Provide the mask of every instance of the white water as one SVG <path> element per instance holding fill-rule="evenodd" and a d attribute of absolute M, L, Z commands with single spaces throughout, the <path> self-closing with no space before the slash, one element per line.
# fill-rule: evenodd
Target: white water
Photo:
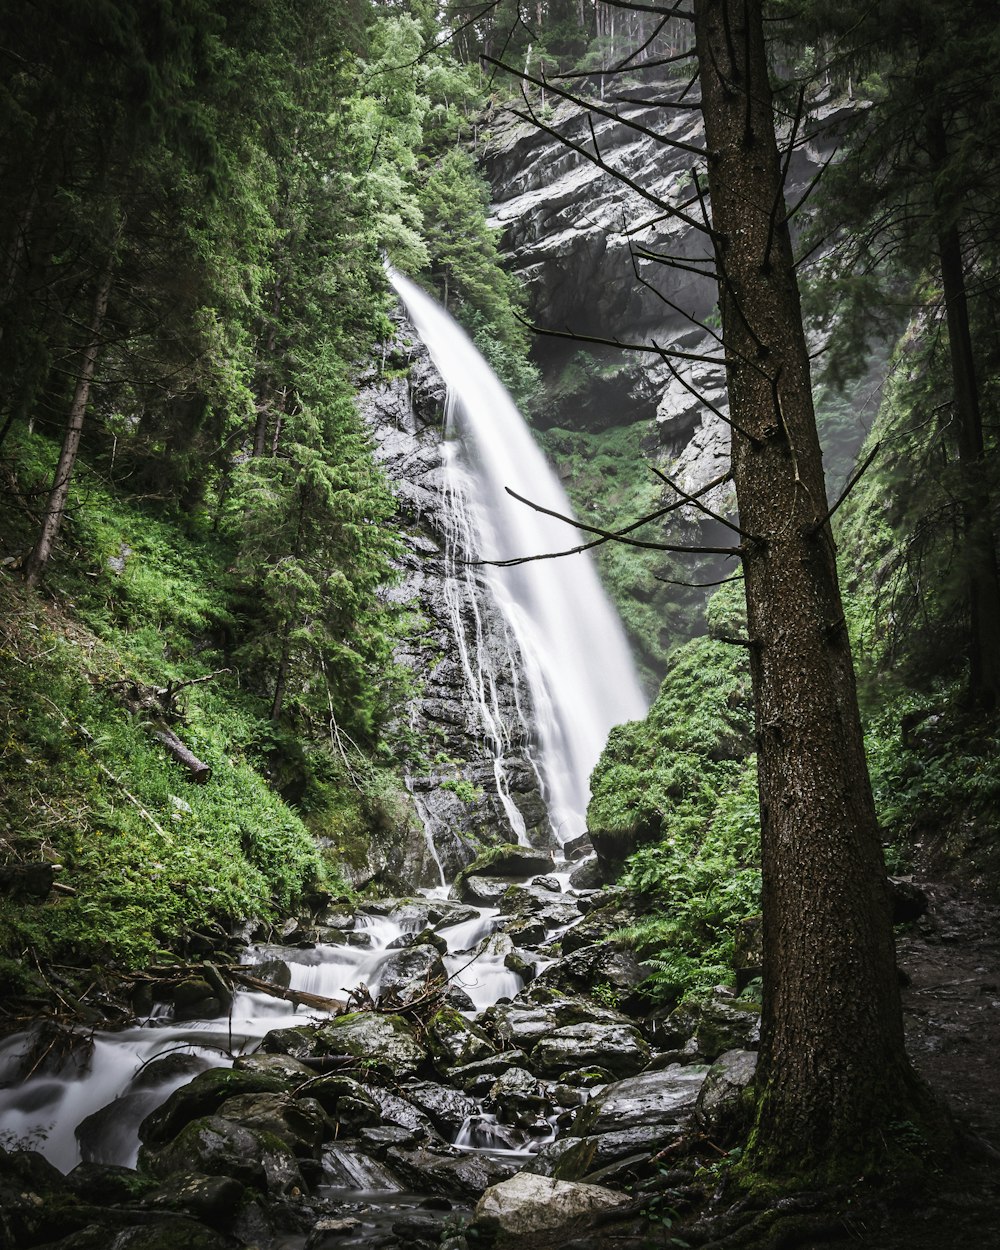
<path fill-rule="evenodd" d="M 621 624 L 602 587 L 588 553 L 505 568 L 486 568 L 486 576 L 522 653 L 525 679 L 530 692 L 538 738 L 537 761 L 554 833 L 560 844 L 584 831 L 590 776 L 613 725 L 642 717 L 647 709 Z M 392 269 L 390 280 L 449 390 L 446 435 L 455 442 L 448 459 L 449 491 L 464 504 L 474 536 L 465 540 L 486 559 L 505 559 L 559 551 L 578 543 L 579 530 L 517 502 L 505 492 L 508 487 L 537 504 L 564 515 L 572 515 L 569 501 L 514 403 L 467 335 L 429 295 Z"/>

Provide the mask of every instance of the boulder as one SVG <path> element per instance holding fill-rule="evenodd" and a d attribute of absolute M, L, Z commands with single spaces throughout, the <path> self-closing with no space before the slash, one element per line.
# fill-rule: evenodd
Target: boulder
<path fill-rule="evenodd" d="M 565 1245 L 569 1239 L 586 1231 L 596 1217 L 629 1207 L 631 1201 L 628 1196 L 603 1187 L 560 1181 L 523 1172 L 486 1190 L 476 1206 L 471 1229 L 491 1240 L 496 1250 L 542 1250 Z"/>
<path fill-rule="evenodd" d="M 556 882 L 554 887 L 548 887 L 539 880 L 528 884 L 509 886 L 499 901 L 501 914 L 521 919 L 532 918 L 542 923 L 547 930 L 563 927 L 578 919 L 580 912 L 576 900 L 560 891 Z"/>
<path fill-rule="evenodd" d="M 443 982 L 447 975 L 439 951 L 433 945 L 423 943 L 394 951 L 379 966 L 374 978 L 372 988 L 380 998 L 393 994 L 402 1003 L 410 1002 L 426 993 L 432 986 Z"/>
<path fill-rule="evenodd" d="M 634 1026 L 620 1023 L 605 1024 L 586 1022 L 561 1027 L 549 1032 L 538 1041 L 532 1050 L 531 1059 L 533 1069 L 544 1076 L 556 1077 L 568 1072 L 593 1065 L 603 1068 L 618 1078 L 632 1076 L 642 1070 L 649 1061 L 650 1053 L 648 1046 Z"/>
<path fill-rule="evenodd" d="M 399 1078 L 411 1075 L 421 1066 L 427 1056 L 425 1050 L 417 1041 L 412 1029 L 401 1016 L 380 1014 L 373 1012 L 358 1012 L 341 1016 L 321 1026 L 319 1033 L 322 1049 L 330 1055 L 349 1055 Z"/>
<path fill-rule="evenodd" d="M 466 1199 L 477 1197 L 488 1187 L 509 1176 L 518 1167 L 514 1161 L 501 1161 L 484 1154 L 465 1152 L 443 1145 L 433 1149 L 419 1147 L 415 1149 L 388 1148 L 384 1160 L 409 1188 L 417 1192 Z"/>
<path fill-rule="evenodd" d="M 240 1057 L 233 1063 L 233 1070 L 277 1078 L 287 1087 L 298 1085 L 315 1077 L 315 1073 L 307 1065 L 287 1054 L 268 1054 L 258 1052 Z"/>
<path fill-rule="evenodd" d="M 548 967 L 537 977 L 538 984 L 566 991 L 588 993 L 603 989 L 615 1001 L 629 1002 L 634 996 L 634 990 L 645 979 L 647 972 L 631 950 L 617 943 L 602 942 L 580 947 Z"/>
<path fill-rule="evenodd" d="M 333 1135 L 333 1127 L 319 1102 L 313 1097 L 294 1099 L 284 1094 L 246 1094 L 225 1100 L 218 1110 L 217 1115 L 243 1126 L 279 1139 L 299 1158 L 318 1158 L 323 1139 Z"/>
<path fill-rule="evenodd" d="M 477 875 L 486 877 L 522 880 L 551 871 L 553 867 L 552 853 L 510 843 L 506 843 L 486 849 L 469 866 L 464 875 Z"/>
<path fill-rule="evenodd" d="M 378 1106 L 370 1097 L 365 1086 L 353 1078 L 344 1074 L 332 1073 L 315 1079 L 310 1083 L 309 1094 L 334 1121 L 338 1129 L 337 1135 L 381 1122 Z"/>
<path fill-rule="evenodd" d="M 453 1140 L 465 1122 L 479 1111 L 478 1103 L 468 1095 L 446 1086 L 431 1081 L 409 1082 L 404 1088 L 406 1100 L 428 1116 L 440 1132 L 449 1140 Z"/>
<path fill-rule="evenodd" d="M 428 1023 L 426 1029 L 426 1040 L 436 1067 L 443 1074 L 452 1068 L 465 1065 L 487 1057 L 495 1053 L 497 1048 L 485 1032 L 475 1024 L 471 1023 L 454 1007 L 444 1006 L 437 1011 Z"/>
<path fill-rule="evenodd" d="M 721 1055 L 711 1067 L 699 1093 L 695 1109 L 695 1117 L 705 1132 L 717 1142 L 732 1139 L 750 1126 L 754 1110 L 753 1085 L 757 1062 L 757 1053 L 744 1050 L 732 1050 Z"/>
<path fill-rule="evenodd" d="M 521 1066 L 527 1062 L 527 1056 L 522 1049 L 511 1049 L 487 1057 L 481 1060 L 449 1069 L 446 1074 L 449 1080 L 468 1093 L 483 1093 L 495 1082 L 497 1077 L 511 1066 Z"/>
<path fill-rule="evenodd" d="M 509 883 L 503 880 L 476 875 L 464 876 L 457 882 L 455 887 L 459 897 L 465 903 L 486 907 L 496 906 L 502 896 L 509 887 Z"/>
<path fill-rule="evenodd" d="M 756 1049 L 759 1040 L 760 1006 L 735 1000 L 731 997 L 720 994 L 712 998 L 683 1004 L 675 1009 L 667 1019 L 658 1035 L 659 1046 L 666 1050 L 675 1049 L 684 1053 L 685 1057 L 711 1062 L 730 1049 Z"/>
<path fill-rule="evenodd" d="M 229 1176 L 211 1176 L 188 1174 L 174 1177 L 145 1197 L 144 1205 L 157 1209 L 185 1212 L 194 1218 L 222 1231 L 230 1231 L 236 1210 L 252 1199 L 252 1194 L 237 1180 Z"/>
<path fill-rule="evenodd" d="M 223 1068 L 215 1068 L 201 1073 L 193 1080 L 173 1093 L 164 1103 L 149 1114 L 139 1126 L 139 1138 L 146 1145 L 154 1148 L 172 1141 L 188 1123 L 213 1114 L 228 1099 L 249 1094 L 284 1093 L 291 1083 L 286 1077 L 270 1072 L 257 1072 Z"/>
<path fill-rule="evenodd" d="M 278 1194 L 302 1193 L 305 1185 L 293 1153 L 281 1139 L 216 1116 L 210 1116 L 190 1122 L 168 1145 L 156 1150 L 143 1146 L 139 1160 L 141 1169 L 164 1181 L 175 1174 L 195 1172 L 210 1176 L 228 1176 L 246 1187 Z"/>
<path fill-rule="evenodd" d="M 675 1065 L 663 1072 L 647 1072 L 609 1085 L 599 1092 L 578 1113 L 573 1129 L 573 1136 L 592 1136 L 652 1125 L 670 1125 L 682 1122 L 693 1114 L 699 1093 L 707 1075 L 707 1067 Z"/>
<path fill-rule="evenodd" d="M 623 1013 L 601 1005 L 580 995 L 562 993 L 542 984 L 540 976 L 531 986 L 520 993 L 514 1003 L 494 1005 L 486 1015 L 501 1039 L 529 1052 L 539 1040 L 559 1028 L 582 1023 L 615 1024 L 631 1027 L 631 1021 Z"/>
<path fill-rule="evenodd" d="M 491 1087 L 483 1105 L 489 1109 L 495 1109 L 500 1119 L 513 1124 L 530 1124 L 551 1112 L 552 1105 L 538 1079 L 529 1071 L 523 1068 L 511 1067 L 501 1074 Z"/>

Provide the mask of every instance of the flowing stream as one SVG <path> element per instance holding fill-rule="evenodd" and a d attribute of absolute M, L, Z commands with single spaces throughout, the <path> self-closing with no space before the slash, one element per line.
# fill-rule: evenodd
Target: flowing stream
<path fill-rule="evenodd" d="M 486 574 L 494 596 L 518 644 L 537 733 L 537 763 L 556 841 L 564 843 L 584 831 L 590 776 L 613 725 L 643 717 L 646 706 L 622 626 L 601 585 L 589 552 L 502 568 L 487 566 Z M 571 504 L 514 402 L 467 335 L 434 299 L 399 273 L 390 270 L 390 280 L 447 387 L 448 487 L 465 532 L 457 546 L 460 560 L 468 549 L 485 559 L 508 559 L 562 551 L 579 544 L 578 529 L 511 498 L 508 488 L 548 511 L 572 517 Z M 492 713 L 487 679 L 469 663 L 466 669 L 474 685 L 483 685 L 487 719 Z"/>
<path fill-rule="evenodd" d="M 228 1065 L 253 1052 L 271 1030 L 298 1027 L 325 1014 L 259 992 L 238 992 L 228 1013 L 212 1019 L 176 1021 L 164 1005 L 143 1022 L 118 1031 L 31 1030 L 0 1042 L 0 1147 L 38 1150 L 64 1172 L 83 1162 L 136 1166 L 140 1124 L 151 1111 L 201 1070 Z M 588 558 L 579 556 L 487 572 L 513 641 L 508 662 L 521 665 L 538 743 L 536 760 L 555 836 L 560 844 L 584 830 L 589 774 L 613 724 L 643 715 L 645 706 L 622 630 Z M 573 529 L 509 499 L 508 486 L 548 509 L 569 515 L 569 504 L 514 405 L 465 334 L 427 295 L 396 273 L 391 279 L 449 388 L 448 486 L 456 519 L 450 560 L 456 583 L 470 572 L 463 560 L 470 550 L 498 556 L 536 555 L 574 545 Z M 432 927 L 449 982 L 463 992 L 467 1018 L 518 992 L 524 981 L 507 965 L 512 939 L 494 931 L 511 921 L 495 908 L 448 903 L 443 870 L 441 885 L 389 910 L 372 907 L 342 921 L 343 933 L 326 932 L 314 943 L 251 946 L 243 958 L 266 979 L 277 969 L 293 990 L 338 999 L 363 986 L 377 998 L 392 958 Z M 544 1119 L 526 1129 L 505 1125 L 482 1103 L 453 1130 L 450 1141 L 461 1150 L 524 1158 L 555 1131 Z M 496 739 L 497 781 L 515 836 L 524 841 L 524 825 L 505 788 L 502 761 L 505 738 L 493 676 L 475 648 L 464 647 L 461 663 L 482 713 L 483 731 Z M 341 1193 L 389 1188 L 389 1173 L 371 1158 L 335 1141 L 322 1156 L 327 1187 Z M 556 918 L 540 926 L 550 943 L 565 927 L 568 871 L 541 878 Z M 552 962 L 542 949 L 531 954 L 537 972 Z"/>

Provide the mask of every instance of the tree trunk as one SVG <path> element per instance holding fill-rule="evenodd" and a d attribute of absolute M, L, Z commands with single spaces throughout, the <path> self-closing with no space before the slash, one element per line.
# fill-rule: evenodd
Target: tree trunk
<path fill-rule="evenodd" d="M 856 1178 L 892 1150 L 892 1122 L 917 1122 L 923 1092 L 906 1059 L 886 875 L 864 752 L 851 656 L 838 583 L 797 284 L 785 212 L 759 0 L 696 0 L 694 7 L 729 391 L 732 419 L 756 438 L 733 432 L 732 458 L 741 527 L 757 740 L 762 846 L 764 941 L 764 1001 L 758 1075 L 758 1117 L 745 1160 L 748 1171 L 782 1181 Z"/>
<path fill-rule="evenodd" d="M 102 332 L 110 294 L 117 250 L 117 239 L 110 249 L 95 292 L 88 330 L 88 338 L 83 351 L 62 448 L 38 537 L 25 566 L 24 575 L 28 587 L 35 587 L 48 560 L 61 525 L 80 443 L 85 415 L 101 343 Z"/>
<path fill-rule="evenodd" d="M 982 424 L 969 321 L 961 246 L 957 228 L 945 229 L 938 240 L 948 328 L 959 461 L 963 482 L 963 541 L 969 621 L 969 702 L 975 707 L 989 711 L 1000 705 L 1000 588 Z"/>

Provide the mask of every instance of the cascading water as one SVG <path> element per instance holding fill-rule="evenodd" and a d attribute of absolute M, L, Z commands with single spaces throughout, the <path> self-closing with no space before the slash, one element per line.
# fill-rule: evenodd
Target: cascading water
<path fill-rule="evenodd" d="M 602 587 L 590 556 L 582 553 L 553 560 L 535 561 L 511 568 L 487 568 L 488 583 L 521 651 L 524 679 L 530 694 L 538 741 L 537 760 L 554 835 L 561 844 L 584 830 L 590 775 L 613 725 L 644 716 L 646 708 L 622 626 Z M 448 389 L 447 421 L 449 491 L 468 545 L 451 557 L 460 560 L 481 554 L 488 558 L 509 558 L 564 550 L 573 530 L 564 523 L 510 499 L 507 487 L 549 511 L 571 516 L 570 503 L 514 403 L 467 335 L 429 295 L 392 269 L 391 282 Z"/>

